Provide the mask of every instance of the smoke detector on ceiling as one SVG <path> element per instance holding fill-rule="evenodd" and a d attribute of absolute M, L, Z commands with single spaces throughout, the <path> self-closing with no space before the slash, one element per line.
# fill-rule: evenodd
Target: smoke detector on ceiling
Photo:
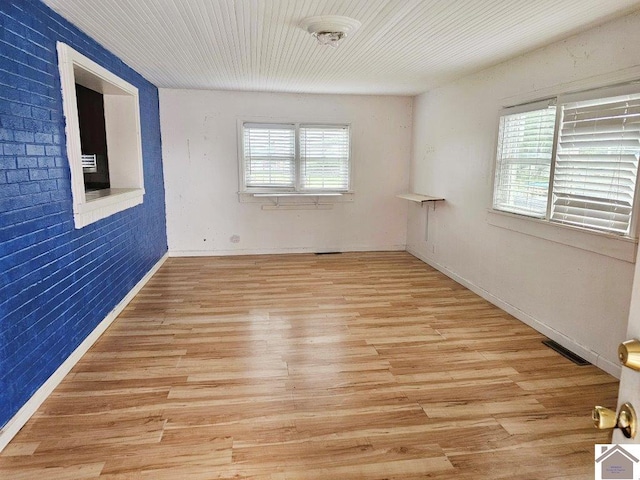
<path fill-rule="evenodd" d="M 348 17 L 333 15 L 328 15 L 324 16 L 315 16 L 304 19 L 301 23 L 301 27 L 305 29 L 316 38 L 321 45 L 327 45 L 335 48 L 347 36 L 361 26 L 360 22 L 354 19 Z"/>

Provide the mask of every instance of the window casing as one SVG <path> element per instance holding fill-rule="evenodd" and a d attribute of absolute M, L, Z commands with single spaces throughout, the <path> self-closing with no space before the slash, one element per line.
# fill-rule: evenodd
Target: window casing
<path fill-rule="evenodd" d="M 241 126 L 240 159 L 240 191 L 246 193 L 289 193 L 308 194 L 345 193 L 350 191 L 351 165 L 350 138 L 350 129 L 347 125 L 281 123 L 261 123 L 243 122 Z"/>
<path fill-rule="evenodd" d="M 640 93 L 629 93 L 628 87 L 557 97 L 557 107 L 552 107 L 556 100 L 506 110 L 500 119 L 494 186 L 493 209 L 540 219 L 552 223 L 620 236 L 635 237 L 635 223 L 632 215 L 637 202 L 636 190 L 640 149 Z M 553 117 L 553 134 L 549 135 L 549 122 Z"/>
<path fill-rule="evenodd" d="M 57 47 L 66 129 L 67 153 L 71 174 L 71 185 L 75 228 L 78 229 L 143 202 L 144 186 L 138 89 L 63 43 L 58 42 Z M 89 151 L 83 153 L 81 135 L 82 126 L 79 117 L 76 84 L 101 95 L 103 102 L 106 143 L 105 152 Z M 87 177 L 100 170 L 100 161 L 106 161 L 106 150 L 108 150 L 108 188 L 104 188 L 106 182 L 93 186 Z"/>

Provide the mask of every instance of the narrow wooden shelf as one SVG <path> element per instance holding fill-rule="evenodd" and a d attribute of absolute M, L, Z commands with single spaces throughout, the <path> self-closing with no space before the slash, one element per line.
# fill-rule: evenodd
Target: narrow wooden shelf
<path fill-rule="evenodd" d="M 423 204 L 427 202 L 431 202 L 444 201 L 445 199 L 441 197 L 437 197 L 419 194 L 411 193 L 402 194 L 396 195 L 396 197 L 418 203 Z"/>

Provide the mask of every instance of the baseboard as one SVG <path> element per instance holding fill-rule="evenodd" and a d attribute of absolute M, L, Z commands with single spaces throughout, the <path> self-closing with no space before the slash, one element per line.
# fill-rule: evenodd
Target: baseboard
<path fill-rule="evenodd" d="M 168 253 L 166 253 L 98 325 L 31 397 L 0 431 L 0 453 L 26 423 L 75 365 L 111 324 L 168 258 Z"/>
<path fill-rule="evenodd" d="M 621 374 L 621 366 L 604 358 L 598 353 L 593 351 L 546 324 L 489 292 L 429 258 L 408 246 L 406 251 L 467 288 L 491 303 L 495 305 L 547 337 L 557 342 L 604 371 L 619 379 Z"/>
<path fill-rule="evenodd" d="M 175 257 L 206 256 L 229 256 L 252 255 L 294 254 L 310 253 L 329 252 L 357 252 L 380 251 L 402 251 L 406 250 L 406 245 L 359 245 L 319 247 L 299 247 L 285 248 L 263 249 L 245 249 L 223 250 L 169 250 L 169 257 Z"/>

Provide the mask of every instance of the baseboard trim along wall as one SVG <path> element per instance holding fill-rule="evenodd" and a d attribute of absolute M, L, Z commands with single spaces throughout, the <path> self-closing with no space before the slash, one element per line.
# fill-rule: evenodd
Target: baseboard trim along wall
<path fill-rule="evenodd" d="M 439 271 L 483 298 L 494 305 L 500 308 L 537 331 L 565 347 L 604 371 L 619 379 L 621 375 L 621 366 L 610 361 L 604 358 L 599 354 L 576 342 L 574 340 L 533 317 L 525 312 L 499 298 L 441 265 L 431 260 L 412 248 L 407 247 L 407 252 L 411 254 Z"/>
<path fill-rule="evenodd" d="M 0 453 L 26 423 L 82 357 L 98 339 L 162 265 L 170 255 L 166 252 L 162 257 L 116 306 L 96 327 L 48 379 L 7 423 L 0 431 Z"/>
<path fill-rule="evenodd" d="M 321 247 L 298 247 L 270 249 L 247 249 L 225 250 L 169 250 L 169 257 L 217 256 L 252 255 L 291 254 L 317 253 L 326 252 L 358 252 L 381 251 L 406 251 L 406 245 L 383 245 L 374 246 L 368 245 L 364 246 L 342 245 L 343 246 Z"/>

